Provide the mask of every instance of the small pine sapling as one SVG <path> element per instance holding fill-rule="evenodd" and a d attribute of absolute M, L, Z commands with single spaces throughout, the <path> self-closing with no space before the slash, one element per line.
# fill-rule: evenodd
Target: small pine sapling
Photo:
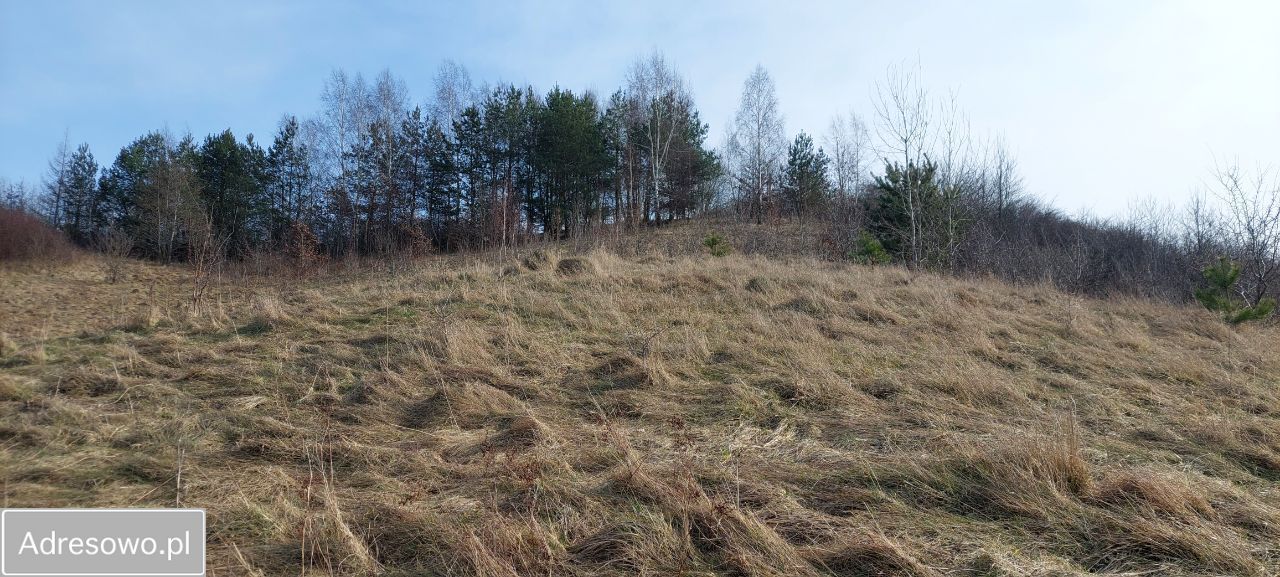
<path fill-rule="evenodd" d="M 850 252 L 850 259 L 861 264 L 876 265 L 890 263 L 891 257 L 877 238 L 864 230 L 860 232 L 857 242 L 856 248 Z"/>
<path fill-rule="evenodd" d="M 712 232 L 703 239 L 703 244 L 709 251 L 712 256 L 719 257 L 727 256 L 732 253 L 732 247 L 723 236 L 718 233 Z"/>
<path fill-rule="evenodd" d="M 1204 269 L 1202 273 L 1208 285 L 1195 291 L 1194 296 L 1207 309 L 1221 314 L 1224 320 L 1230 324 L 1238 324 L 1248 321 L 1266 318 L 1273 313 L 1276 303 L 1272 298 L 1263 298 L 1253 305 L 1249 305 L 1237 296 L 1234 289 L 1241 272 L 1240 266 L 1225 257 L 1220 257 L 1216 263 Z"/>

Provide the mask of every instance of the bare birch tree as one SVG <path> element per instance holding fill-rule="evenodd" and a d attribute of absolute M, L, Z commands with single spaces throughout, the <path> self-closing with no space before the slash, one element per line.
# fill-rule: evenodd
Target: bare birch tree
<path fill-rule="evenodd" d="M 204 206 L 200 199 L 200 185 L 194 167 L 174 152 L 171 144 L 166 144 L 166 156 L 151 170 L 142 186 L 138 203 L 140 218 L 139 240 L 152 250 L 164 262 L 168 263 L 177 255 L 182 242 L 190 242 L 190 223 L 194 220 L 206 218 Z M 166 140 L 171 142 L 172 138 L 166 134 Z"/>
<path fill-rule="evenodd" d="M 1268 295 L 1280 269 L 1280 187 L 1268 169 L 1260 169 L 1249 175 L 1235 163 L 1216 168 L 1214 177 L 1218 195 L 1225 207 L 1222 223 L 1233 258 L 1241 264 L 1242 270 L 1239 285 L 1241 296 L 1252 306 Z"/>
<path fill-rule="evenodd" d="M 646 157 L 648 187 L 643 202 L 643 218 L 646 223 L 656 211 L 662 188 L 666 183 L 665 169 L 669 155 L 680 131 L 686 127 L 692 106 L 692 98 L 683 79 L 674 68 L 669 65 L 662 53 L 656 51 L 634 63 L 627 77 L 627 97 L 633 101 L 640 131 L 637 145 Z"/>
<path fill-rule="evenodd" d="M 475 93 L 470 74 L 464 66 L 452 60 L 444 60 L 438 69 L 434 79 L 434 101 L 430 103 L 429 109 L 433 117 L 439 121 L 442 128 L 448 135 L 453 136 L 453 125 L 461 118 L 463 110 L 475 102 Z"/>
<path fill-rule="evenodd" d="M 744 84 L 741 100 L 727 139 L 727 159 L 738 189 L 747 202 L 749 214 L 759 225 L 762 221 L 766 203 L 774 192 L 780 164 L 786 153 L 787 145 L 784 135 L 784 121 L 779 111 L 775 84 L 763 66 L 758 65 Z"/>
<path fill-rule="evenodd" d="M 438 69 L 434 79 L 434 100 L 428 108 L 447 137 L 456 139 L 455 126 L 462 118 L 464 110 L 475 103 L 477 99 L 477 92 L 470 75 L 465 67 L 453 60 L 444 60 Z M 461 192 L 465 186 L 463 171 L 459 170 L 453 173 L 453 183 L 454 192 L 448 200 L 450 206 L 456 215 L 462 212 L 462 197 Z M 462 151 L 457 147 L 453 149 L 453 162 L 460 166 L 462 162 Z"/>
<path fill-rule="evenodd" d="M 332 72 L 324 87 L 321 96 L 322 108 L 319 116 L 310 122 L 320 144 L 316 158 L 319 164 L 315 173 L 324 177 L 331 196 L 329 203 L 335 213 L 335 224 L 338 228 L 339 243 L 351 241 L 358 227 L 350 193 L 351 163 L 347 153 L 358 140 L 362 128 L 366 127 L 371 116 L 370 95 L 362 76 L 356 74 L 353 78 L 340 68 Z"/>
<path fill-rule="evenodd" d="M 824 138 L 831 160 L 832 183 L 837 197 L 843 199 L 861 192 L 867 181 L 867 175 L 871 167 L 869 155 L 870 149 L 869 133 L 862 119 L 855 112 L 851 111 L 847 116 L 838 114 L 832 118 Z"/>
<path fill-rule="evenodd" d="M 319 116 L 316 120 L 322 144 L 321 151 L 331 177 L 341 180 L 349 170 L 346 153 L 356 141 L 361 130 L 368 124 L 372 109 L 367 86 L 361 75 L 350 76 L 344 70 L 338 69 L 332 72 L 323 89 L 321 96 L 322 108 Z"/>
<path fill-rule="evenodd" d="M 384 69 L 378 76 L 370 93 L 371 123 L 377 125 L 376 130 L 383 136 L 370 143 L 377 149 L 370 151 L 380 159 L 377 163 L 380 194 L 373 206 L 381 209 L 379 231 L 385 237 L 378 240 L 382 244 L 389 243 L 398 219 L 403 216 L 410 220 L 412 215 L 396 215 L 396 209 L 410 204 L 402 200 L 402 196 L 414 192 L 400 190 L 397 180 L 399 168 L 405 159 L 400 137 L 400 125 L 407 112 L 408 102 L 408 90 L 403 81 L 392 74 L 389 69 Z"/>
<path fill-rule="evenodd" d="M 982 168 L 976 157 L 968 117 L 959 108 L 957 95 L 953 90 L 947 99 L 938 104 L 938 134 L 937 151 L 938 173 L 937 183 L 940 189 L 941 213 L 936 215 L 941 222 L 924 222 L 925 227 L 943 230 L 940 240 L 942 247 L 927 247 L 945 255 L 946 263 L 954 265 L 969 218 L 966 213 L 966 200 L 977 195 L 981 186 Z"/>
<path fill-rule="evenodd" d="M 927 92 L 919 83 L 914 72 L 903 65 L 896 65 L 889 68 L 883 81 L 877 82 L 873 101 L 876 113 L 876 133 L 886 160 L 893 158 L 899 159 L 909 175 L 912 171 L 911 167 L 918 165 L 927 150 L 931 116 Z M 922 259 L 921 237 L 923 232 L 922 211 L 917 184 L 907 179 L 904 197 L 908 214 L 908 229 L 903 236 L 908 242 L 909 264 L 913 267 L 920 266 Z"/>

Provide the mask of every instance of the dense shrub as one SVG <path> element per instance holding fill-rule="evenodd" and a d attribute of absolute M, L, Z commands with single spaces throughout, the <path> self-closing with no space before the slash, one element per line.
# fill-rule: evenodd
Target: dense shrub
<path fill-rule="evenodd" d="M 0 207 L 0 262 L 15 261 L 38 261 L 43 262 L 68 260 L 73 253 L 72 247 L 63 234 L 49 226 L 35 215 L 19 209 Z"/>

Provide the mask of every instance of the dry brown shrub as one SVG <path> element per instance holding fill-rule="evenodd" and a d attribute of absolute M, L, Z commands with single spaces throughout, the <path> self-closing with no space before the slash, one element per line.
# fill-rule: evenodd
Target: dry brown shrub
<path fill-rule="evenodd" d="M 134 240 L 129 234 L 118 228 L 112 227 L 95 235 L 92 241 L 92 246 L 101 256 L 103 267 L 107 282 L 114 284 L 120 280 L 124 271 L 124 267 L 134 248 Z"/>
<path fill-rule="evenodd" d="M 294 271 L 299 276 L 307 276 L 313 273 L 322 262 L 325 256 L 321 253 L 319 240 L 309 226 L 300 221 L 295 221 L 290 224 L 285 241 L 285 253 L 290 260 Z"/>
<path fill-rule="evenodd" d="M 0 262 L 33 262 L 43 264 L 50 264 L 69 261 L 74 254 L 74 249 L 62 233 L 51 227 L 34 214 L 13 208 L 0 207 Z"/>

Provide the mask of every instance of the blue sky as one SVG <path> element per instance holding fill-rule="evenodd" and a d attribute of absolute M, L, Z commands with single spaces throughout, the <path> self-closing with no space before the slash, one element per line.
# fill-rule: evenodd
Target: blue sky
<path fill-rule="evenodd" d="M 870 120 L 872 86 L 890 64 L 918 61 L 923 82 L 936 95 L 954 90 L 977 135 L 1002 135 L 1016 155 L 1029 189 L 1067 211 L 1120 216 L 1135 198 L 1182 199 L 1204 182 L 1213 163 L 1237 158 L 1246 165 L 1280 164 L 1280 5 L 1266 1 L 894 2 L 434 2 L 31 2 L 0 0 L 0 177 L 37 181 L 65 131 L 72 143 L 88 142 L 101 164 L 108 164 L 122 145 L 151 128 L 202 135 L 227 128 L 268 140 L 282 114 L 310 115 L 316 110 L 322 81 L 334 67 L 373 76 L 386 67 L 405 80 L 415 100 L 427 99 L 435 70 L 444 58 L 464 63 L 476 80 L 611 91 L 619 86 L 631 60 L 660 48 L 687 78 L 717 144 L 747 76 L 758 62 L 774 75 L 788 132 L 822 133 L 833 113 L 854 110 Z"/>

